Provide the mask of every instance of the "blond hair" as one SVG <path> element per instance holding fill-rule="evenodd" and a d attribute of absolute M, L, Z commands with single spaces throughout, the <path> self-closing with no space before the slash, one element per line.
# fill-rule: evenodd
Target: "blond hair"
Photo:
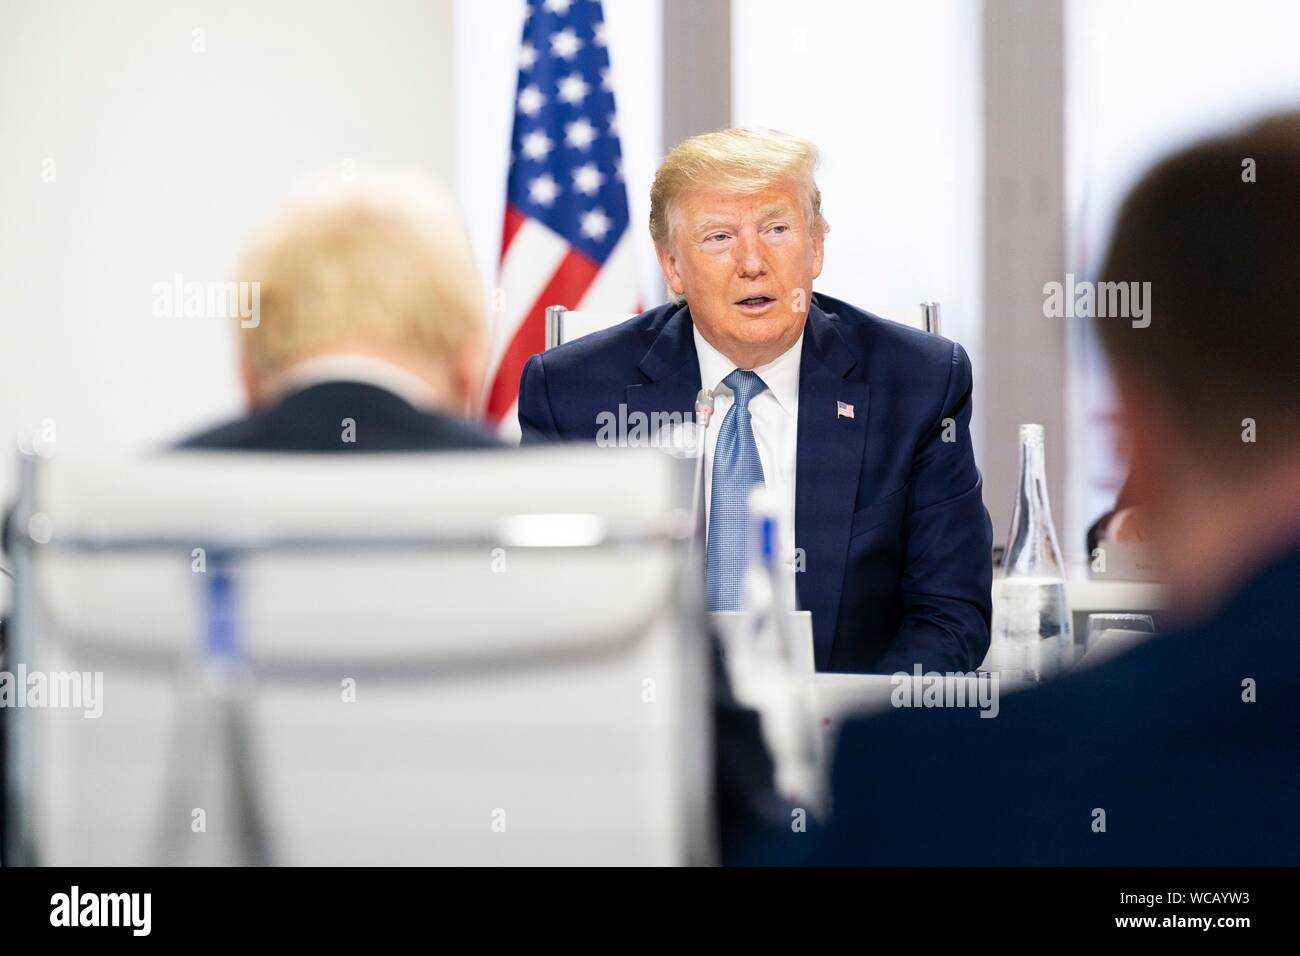
<path fill-rule="evenodd" d="M 242 259 L 238 279 L 258 283 L 260 315 L 257 325 L 240 331 L 250 371 L 259 379 L 269 379 L 305 357 L 360 346 L 416 355 L 440 365 L 456 356 L 484 329 L 484 301 L 467 236 L 454 202 L 444 190 L 416 174 L 313 188 L 292 202 L 261 231 Z"/>
<path fill-rule="evenodd" d="M 733 128 L 698 135 L 682 142 L 671 151 L 657 170 L 651 191 L 650 231 L 656 246 L 666 245 L 670 231 L 670 219 L 677 201 L 683 193 L 697 188 L 749 194 L 780 185 L 792 184 L 803 194 L 805 215 L 811 228 L 823 234 L 830 228 L 821 212 L 821 196 L 814 177 L 819 158 L 818 150 L 810 141 L 775 130 L 756 128 Z"/>

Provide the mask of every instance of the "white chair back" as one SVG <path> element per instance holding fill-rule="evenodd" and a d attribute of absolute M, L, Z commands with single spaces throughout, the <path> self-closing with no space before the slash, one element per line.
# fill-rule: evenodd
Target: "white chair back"
<path fill-rule="evenodd" d="M 633 314 L 617 312 L 590 312 L 569 310 L 562 306 L 551 306 L 546 308 L 545 341 L 547 350 L 589 334 L 609 328 L 630 318 Z M 908 316 L 901 323 L 932 334 L 941 334 L 941 311 L 939 302 L 925 301 L 916 310 L 898 309 L 886 311 L 885 316 L 902 315 Z"/>
<path fill-rule="evenodd" d="M 926 300 L 918 305 L 897 301 L 876 303 L 872 309 L 876 314 L 909 327 L 932 334 L 942 334 L 940 303 Z"/>
<path fill-rule="evenodd" d="M 82 674 L 82 705 L 16 709 L 9 770 L 20 794 L 6 860 L 56 865 L 191 863 L 360 864 L 668 864 L 710 860 L 708 680 L 696 575 L 687 571 L 689 467 L 651 450 L 544 448 L 448 454 L 329 458 L 183 451 L 131 463 L 28 461 L 16 523 L 16 617 L 9 665 L 68 683 Z M 98 701 L 87 701 L 97 675 L 103 675 Z"/>
<path fill-rule="evenodd" d="M 610 328 L 634 316 L 637 313 L 578 311 L 569 310 L 562 306 L 551 306 L 546 308 L 546 350 L 595 332 Z"/>

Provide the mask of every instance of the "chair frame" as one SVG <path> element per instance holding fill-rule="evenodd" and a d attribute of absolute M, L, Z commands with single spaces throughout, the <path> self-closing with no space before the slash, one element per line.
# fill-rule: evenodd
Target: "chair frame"
<path fill-rule="evenodd" d="M 564 317 L 568 309 L 561 305 L 552 305 L 545 308 L 545 350 L 549 351 L 563 343 Z M 925 301 L 920 303 L 923 330 L 929 334 L 941 335 L 940 303 L 936 301 Z"/>
<path fill-rule="evenodd" d="M 663 543 L 681 551 L 678 594 L 693 594 L 688 584 L 694 577 L 691 558 L 696 537 L 691 510 L 677 507 L 652 521 L 615 527 L 596 514 L 546 515 L 556 521 L 542 533 L 530 521 L 537 515 L 513 515 L 489 521 L 445 526 L 422 534 L 333 537 L 280 537 L 210 536 L 201 545 L 231 573 L 239 559 L 267 553 L 311 554 L 358 550 L 375 551 L 482 550 L 495 548 L 574 551 L 609 550 Z M 35 560 L 37 549 L 88 553 L 156 552 L 178 551 L 187 558 L 196 544 L 196 538 L 69 535 L 40 540 L 32 535 L 31 519 L 40 513 L 37 496 L 40 462 L 35 456 L 21 455 L 19 493 L 11 519 L 10 545 L 13 555 L 13 611 L 9 623 L 6 663 L 31 661 L 35 643 L 31 622 L 36 621 Z M 0 845 L 5 866 L 39 865 L 33 822 L 33 738 L 25 708 L 10 708 L 5 760 L 6 814 Z M 692 846 L 716 847 L 712 825 L 706 820 L 687 819 Z M 678 625 L 686 634 L 703 620 L 703 607 L 677 600 Z M 257 820 L 247 837 L 249 856 L 264 863 L 270 856 Z M 456 660 L 439 662 L 437 672 L 445 674 L 447 667 L 480 669 L 484 661 Z M 556 652 L 545 652 L 512 662 L 512 666 L 554 661 Z M 714 863 L 712 850 L 705 849 L 693 863 Z M 296 676 L 310 676 L 311 666 L 294 668 Z M 269 671 L 275 677 L 295 676 L 273 666 Z M 563 656 L 582 653 L 585 648 L 566 649 Z"/>

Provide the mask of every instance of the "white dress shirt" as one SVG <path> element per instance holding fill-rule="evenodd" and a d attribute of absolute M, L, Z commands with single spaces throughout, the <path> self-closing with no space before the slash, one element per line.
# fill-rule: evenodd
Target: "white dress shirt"
<path fill-rule="evenodd" d="M 795 491 L 799 384 L 803 334 L 785 353 L 769 363 L 753 370 L 768 387 L 752 398 L 749 404 L 755 441 L 762 466 L 766 486 L 781 505 L 778 517 L 778 534 L 783 561 L 790 569 L 792 582 L 795 553 Z M 704 464 L 706 523 L 709 515 L 713 457 L 722 423 L 734 400 L 733 392 L 722 381 L 739 367 L 707 342 L 697 328 L 693 329 L 702 386 L 713 390 L 715 398 L 714 410 L 706 436 Z"/>

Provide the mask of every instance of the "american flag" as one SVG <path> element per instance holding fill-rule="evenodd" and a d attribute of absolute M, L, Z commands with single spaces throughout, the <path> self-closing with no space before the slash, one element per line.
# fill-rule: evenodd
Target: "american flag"
<path fill-rule="evenodd" d="M 526 359 L 545 348 L 545 308 L 554 304 L 587 311 L 634 312 L 637 300 L 635 259 L 628 228 L 629 216 L 602 8 L 599 0 L 534 0 L 527 8 L 520 57 L 500 268 L 492 312 L 492 348 L 485 415 L 505 434 L 519 435 L 516 414 L 518 385 Z"/>

